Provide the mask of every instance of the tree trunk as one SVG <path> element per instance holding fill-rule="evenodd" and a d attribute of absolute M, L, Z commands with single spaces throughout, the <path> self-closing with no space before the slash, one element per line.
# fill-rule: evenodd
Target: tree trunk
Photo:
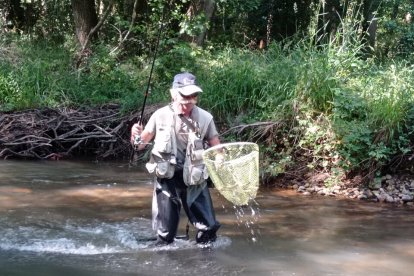
<path fill-rule="evenodd" d="M 317 40 L 317 44 L 322 44 L 331 42 L 335 39 L 337 30 L 340 23 L 339 12 L 342 10 L 340 1 L 336 0 L 329 0 L 325 1 L 321 1 L 321 4 L 319 12 L 318 21 L 318 30 L 316 38 Z"/>
<path fill-rule="evenodd" d="M 368 43 L 371 49 L 373 49 L 375 48 L 376 40 L 376 35 L 377 31 L 378 21 L 374 14 L 375 13 L 370 13 L 367 23 L 369 23 L 367 29 Z"/>
<path fill-rule="evenodd" d="M 76 35 L 82 49 L 86 48 L 88 41 L 88 36 L 91 31 L 98 23 L 98 19 L 95 7 L 95 0 L 71 0 L 73 15 L 76 31 Z"/>
<path fill-rule="evenodd" d="M 212 23 L 211 22 L 211 20 L 215 11 L 216 4 L 214 0 L 201 0 L 200 3 L 200 7 L 202 7 L 202 10 L 205 14 L 208 24 Z M 204 28 L 203 30 L 198 36 L 196 40 L 196 44 L 199 46 L 202 46 L 204 42 L 207 32 L 207 28 Z"/>
<path fill-rule="evenodd" d="M 374 49 L 376 41 L 377 23 L 377 18 L 375 17 L 375 13 L 379 7 L 381 2 L 382 1 L 376 0 L 365 0 L 363 4 L 365 5 L 363 5 L 364 11 L 363 9 L 364 17 L 363 31 L 364 38 L 368 43 L 368 44 L 365 50 L 370 53 Z"/>
<path fill-rule="evenodd" d="M 23 8 L 20 0 L 8 0 L 1 4 L 3 4 L 4 5 L 2 9 L 4 13 L 4 19 L 6 23 L 6 25 L 9 29 L 13 29 L 17 32 L 20 32 L 24 26 L 24 20 L 25 22 L 24 14 L 24 10 Z"/>

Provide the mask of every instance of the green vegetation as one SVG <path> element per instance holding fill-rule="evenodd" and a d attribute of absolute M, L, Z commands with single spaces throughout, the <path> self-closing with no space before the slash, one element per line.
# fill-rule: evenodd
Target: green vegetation
<path fill-rule="evenodd" d="M 132 108 L 131 104 L 141 101 L 139 91 L 144 91 L 145 79 L 147 75 L 147 70 L 138 70 L 136 64 L 130 63 L 120 64 L 116 59 L 112 58 L 104 48 L 97 47 L 95 56 L 88 60 L 88 65 L 73 71 L 72 53 L 63 47 L 56 45 L 50 45 L 43 43 L 38 43 L 18 41 L 11 46 L 3 45 L 2 49 L 13 53 L 13 57 L 0 65 L 0 104 L 3 111 L 41 107 L 76 106 L 82 105 L 91 106 L 110 102 L 121 103 L 127 107 Z M 151 100 L 158 100 L 157 96 Z"/>
<path fill-rule="evenodd" d="M 227 128 L 245 125 L 243 131 L 224 136 L 224 140 L 249 140 L 260 143 L 264 176 L 276 176 L 283 173 L 298 173 L 311 170 L 330 173 L 326 186 L 345 176 L 361 173 L 371 179 L 386 169 L 392 169 L 397 159 L 402 160 L 412 153 L 414 124 L 414 69 L 411 51 L 413 27 L 389 16 L 391 4 L 387 2 L 389 6 L 380 6 L 384 11 L 378 34 L 377 49 L 368 48 L 366 38 L 360 35 L 362 26 L 360 18 L 354 14 L 343 18 L 336 34 L 325 41 L 319 37 L 320 30 L 316 22 L 309 21 L 307 34 L 296 35 L 272 43 L 264 50 L 222 42 L 237 40 L 234 36 L 226 38 L 224 32 L 201 47 L 169 37 L 162 41 L 157 59 L 149 98 L 150 102 L 166 102 L 170 99 L 168 91 L 173 75 L 180 71 L 192 71 L 205 91 L 201 96 L 200 105 L 211 111 L 219 123 Z M 125 56 L 115 53 L 109 42 L 96 43 L 91 46 L 92 55 L 76 67 L 74 64 L 77 48 L 60 36 L 58 43 L 42 39 L 29 39 L 11 34 L 3 36 L 0 45 L 0 111 L 12 111 L 31 108 L 71 106 L 94 106 L 111 102 L 120 104 L 123 111 L 135 110 L 141 107 L 150 70 L 153 51 L 132 53 L 130 48 L 125 49 Z M 247 16 L 259 6 L 266 11 L 263 1 L 254 1 L 244 7 L 247 22 L 252 19 Z M 192 25 L 186 18 L 184 30 L 194 32 L 201 23 L 199 19 Z M 227 20 L 236 18 L 237 12 L 234 7 Z M 233 29 L 237 27 L 238 33 L 242 32 L 239 25 L 232 25 Z M 256 122 L 268 122 L 260 127 Z M 224 9 L 225 0 L 218 7 Z M 245 30 L 253 27 L 246 23 Z M 238 1 L 228 1 L 227 6 Z"/>

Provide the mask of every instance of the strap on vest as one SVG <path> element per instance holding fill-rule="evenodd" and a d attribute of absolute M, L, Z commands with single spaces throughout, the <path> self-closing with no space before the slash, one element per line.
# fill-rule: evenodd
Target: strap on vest
<path fill-rule="evenodd" d="M 180 114 L 178 115 L 183 122 L 195 133 L 198 138 L 201 138 L 201 135 L 199 127 L 197 127 L 182 114 Z"/>

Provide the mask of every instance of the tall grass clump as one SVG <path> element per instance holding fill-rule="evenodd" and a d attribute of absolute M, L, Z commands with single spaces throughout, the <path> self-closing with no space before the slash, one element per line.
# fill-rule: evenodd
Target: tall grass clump
<path fill-rule="evenodd" d="M 1 72 L 4 71 L 3 67 L 0 71 L 0 111 L 9 111 L 21 105 L 22 100 L 21 95 L 20 88 L 18 84 L 15 79 L 14 75 L 10 72 Z"/>
<path fill-rule="evenodd" d="M 318 159 L 316 155 L 324 145 L 328 145 L 327 149 L 316 164 L 319 168 L 338 171 L 339 169 L 348 173 L 357 172 L 365 174 L 371 178 L 375 172 L 380 174 L 382 169 L 386 167 L 395 156 L 401 156 L 410 151 L 409 141 L 412 134 L 412 127 L 408 124 L 413 104 L 413 68 L 409 66 L 403 61 L 394 60 L 387 63 L 382 63 L 373 56 L 369 56 L 362 50 L 366 48 L 357 26 L 361 26 L 357 13 L 342 19 L 339 36 L 330 39 L 328 43 L 313 47 L 303 46 L 298 48 L 300 52 L 305 49 L 304 53 L 302 74 L 298 73 L 298 81 L 296 89 L 296 98 L 301 101 L 298 116 L 298 122 L 304 126 L 300 132 L 299 146 L 306 145 L 307 151 L 312 150 L 313 160 Z M 309 43 L 304 45 L 313 45 Z"/>
<path fill-rule="evenodd" d="M 403 133 L 407 126 L 406 123 L 407 116 L 414 103 L 414 66 L 408 66 L 401 62 L 389 64 L 385 69 L 384 66 L 379 67 L 378 75 L 366 78 L 362 80 L 364 87 L 363 96 L 368 102 L 370 106 L 370 117 L 369 115 L 370 124 L 377 129 L 376 140 L 382 140 L 385 142 L 389 142 Z"/>
<path fill-rule="evenodd" d="M 149 70 L 148 61 L 144 59 L 134 58 L 121 63 L 116 57 L 109 55 L 109 50 L 103 45 L 94 46 L 94 55 L 79 67 L 75 68 L 75 53 L 61 45 L 51 44 L 47 42 L 38 42 L 17 40 L 1 45 L 4 55 L 0 68 L 0 98 L 1 110 L 9 111 L 33 108 L 71 106 L 91 106 L 109 103 L 118 103 L 122 105 L 124 110 L 128 110 L 139 107 L 143 101 Z M 161 83 L 155 81 L 151 90 L 155 96 L 149 97 L 149 103 L 165 98 L 165 93 L 158 93 L 159 89 L 165 90 Z"/>
<path fill-rule="evenodd" d="M 206 100 L 211 108 L 217 116 L 222 118 L 230 115 L 232 117 L 237 114 L 244 115 L 252 114 L 263 99 L 264 95 L 260 89 L 263 87 L 263 80 L 260 74 L 262 60 L 259 58 L 253 60 L 254 56 L 240 50 L 230 50 L 225 51 L 214 61 L 210 62 L 212 71 L 208 70 L 208 74 L 205 78 L 204 90 L 209 91 L 203 97 L 202 101 Z"/>
<path fill-rule="evenodd" d="M 203 84 L 203 89 L 208 92 L 202 95 L 202 100 L 205 105 L 212 110 L 215 115 L 221 119 L 234 122 L 236 117 L 239 123 L 241 119 L 250 122 L 260 120 L 270 120 L 275 119 L 286 110 L 284 104 L 287 99 L 292 97 L 291 89 L 294 85 L 294 74 L 293 67 L 286 63 L 288 61 L 284 56 L 286 53 L 279 44 L 273 44 L 267 52 L 255 51 L 249 51 L 238 49 L 232 49 L 228 48 L 217 54 L 213 60 L 204 61 L 205 66 L 200 74 Z"/>
<path fill-rule="evenodd" d="M 361 34 L 361 16 L 353 6 L 346 18 L 342 18 L 336 35 L 323 39 L 314 36 L 321 33 L 314 31 L 305 39 L 270 45 L 268 51 L 248 51 L 236 49 L 227 49 L 215 55 L 215 59 L 203 60 L 204 67 L 198 69 L 206 92 L 202 96 L 202 104 L 210 108 L 218 119 L 235 124 L 243 124 L 258 121 L 269 121 L 278 122 L 276 131 L 268 132 L 272 137 L 260 140 L 264 154 L 264 164 L 265 172 L 274 175 L 305 166 L 308 170 L 331 173 L 325 184 L 330 185 L 346 175 L 350 176 L 354 173 L 360 173 L 371 177 L 389 166 L 391 160 L 397 156 L 402 156 L 411 151 L 412 143 L 414 104 L 413 98 L 414 84 L 413 68 L 402 61 L 394 60 L 388 63 L 382 62 L 365 51 L 367 47 Z M 253 130 L 254 135 L 259 131 Z"/>
<path fill-rule="evenodd" d="M 407 66 L 404 61 L 396 61 L 389 64 L 376 64 L 361 73 L 358 77 L 354 76 L 350 81 L 349 87 L 354 91 L 355 97 L 351 104 L 353 111 L 347 113 L 355 115 L 342 118 L 337 118 L 336 123 L 338 133 L 342 139 L 340 150 L 349 169 L 363 169 L 369 171 L 373 177 L 375 172 L 380 173 L 381 168 L 389 165 L 392 158 L 398 156 L 402 157 L 411 151 L 411 144 L 413 129 L 411 117 L 414 104 L 413 92 L 414 90 L 413 67 Z"/>

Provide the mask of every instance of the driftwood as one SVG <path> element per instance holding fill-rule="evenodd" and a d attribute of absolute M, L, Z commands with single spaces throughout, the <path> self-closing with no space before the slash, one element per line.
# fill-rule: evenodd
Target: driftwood
<path fill-rule="evenodd" d="M 107 105 L 97 108 L 88 108 L 72 109 L 68 108 L 54 109 L 30 110 L 11 113 L 0 113 L 0 158 L 5 159 L 9 158 L 20 159 L 62 159 L 73 157 L 87 157 L 99 159 L 121 159 L 129 157 L 133 151 L 129 141 L 130 131 L 132 124 L 136 123 L 140 112 L 121 114 L 118 105 Z M 144 115 L 144 122 L 153 112 L 158 106 L 147 106 Z"/>

